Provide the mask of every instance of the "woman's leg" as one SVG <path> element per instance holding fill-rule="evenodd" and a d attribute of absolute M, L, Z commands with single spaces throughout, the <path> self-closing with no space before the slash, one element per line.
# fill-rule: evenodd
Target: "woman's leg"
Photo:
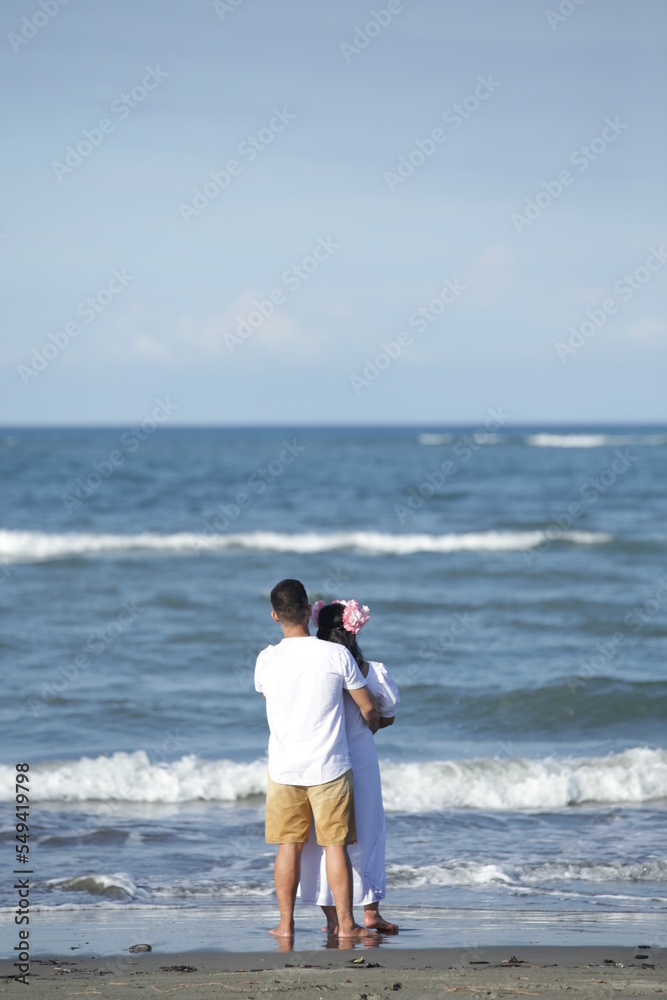
<path fill-rule="evenodd" d="M 375 901 L 365 905 L 364 908 L 364 924 L 366 928 L 373 929 L 386 934 L 396 934 L 400 931 L 398 925 L 389 922 L 382 917 L 379 912 L 379 902 Z"/>
<path fill-rule="evenodd" d="M 335 905 L 322 905 L 322 909 L 325 915 L 327 921 L 327 925 L 321 929 L 329 934 L 338 934 L 338 921 L 336 909 Z"/>

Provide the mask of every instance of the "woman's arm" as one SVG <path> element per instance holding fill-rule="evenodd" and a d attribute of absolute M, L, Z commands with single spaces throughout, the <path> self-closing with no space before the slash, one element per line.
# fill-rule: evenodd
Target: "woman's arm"
<path fill-rule="evenodd" d="M 370 693 L 368 688 L 365 684 L 362 688 L 348 689 L 347 692 L 359 709 L 365 721 L 373 733 L 377 732 L 379 720 L 379 713 L 376 706 L 376 702 Z"/>
<path fill-rule="evenodd" d="M 400 699 L 396 682 L 383 663 L 372 661 L 372 668 L 369 662 L 369 670 L 372 669 L 375 680 L 374 685 L 377 685 L 377 692 L 376 696 L 380 715 L 379 728 L 383 729 L 393 725 L 397 708 L 400 703 Z"/>

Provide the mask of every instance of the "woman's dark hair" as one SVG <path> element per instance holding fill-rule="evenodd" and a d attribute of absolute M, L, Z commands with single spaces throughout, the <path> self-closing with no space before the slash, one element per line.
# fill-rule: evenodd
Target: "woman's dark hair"
<path fill-rule="evenodd" d="M 345 606 L 341 604 L 330 604 L 323 607 L 319 612 L 317 638 L 342 645 L 349 650 L 361 669 L 365 661 L 357 642 L 356 635 L 343 627 L 343 614 L 345 610 Z"/>

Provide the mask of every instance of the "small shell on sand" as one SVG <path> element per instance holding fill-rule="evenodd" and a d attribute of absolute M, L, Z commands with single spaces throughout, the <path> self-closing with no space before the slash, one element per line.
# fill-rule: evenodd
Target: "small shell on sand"
<path fill-rule="evenodd" d="M 139 943 L 141 944 L 136 944 L 129 947 L 128 951 L 132 953 L 143 952 L 148 952 L 152 951 L 151 945 L 143 943 Z"/>

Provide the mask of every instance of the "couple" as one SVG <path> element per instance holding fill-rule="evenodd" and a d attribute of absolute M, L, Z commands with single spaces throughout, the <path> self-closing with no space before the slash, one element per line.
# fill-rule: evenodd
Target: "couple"
<path fill-rule="evenodd" d="M 385 895 L 385 826 L 378 761 L 372 735 L 379 729 L 392 724 L 399 701 L 396 684 L 382 664 L 364 661 L 356 641 L 356 634 L 369 618 L 368 609 L 352 601 L 317 602 L 313 609 L 301 581 L 286 579 L 271 590 L 272 618 L 282 626 L 284 638 L 277 646 L 269 646 L 258 655 L 255 673 L 255 686 L 265 699 L 270 732 L 266 808 L 266 842 L 278 844 L 274 873 L 281 923 L 269 932 L 284 939 L 294 934 L 294 906 L 300 880 L 302 901 L 321 905 L 327 918 L 327 931 L 342 938 L 358 938 L 372 930 L 396 934 L 399 928 L 380 917 L 379 902 Z M 355 923 L 352 903 L 364 904 L 364 929 Z M 317 638 L 309 634 L 309 621 L 317 625 Z"/>

